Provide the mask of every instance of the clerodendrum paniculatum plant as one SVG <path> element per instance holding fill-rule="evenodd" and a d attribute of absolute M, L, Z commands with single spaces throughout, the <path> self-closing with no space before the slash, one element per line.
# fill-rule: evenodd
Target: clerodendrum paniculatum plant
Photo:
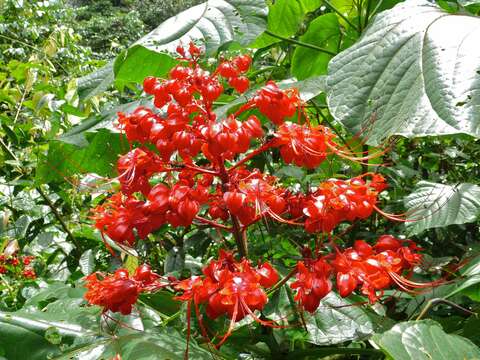
<path fill-rule="evenodd" d="M 364 163 L 383 151 L 367 156 L 356 154 L 340 143 L 329 128 L 311 123 L 297 89 L 283 89 L 271 80 L 257 91 L 247 93 L 245 104 L 227 118 L 217 118 L 212 105 L 229 86 L 239 93 L 246 93 L 250 84 L 245 75 L 253 60 L 246 54 L 222 60 L 212 73 L 200 67 L 201 50 L 192 43 L 187 49 L 177 48 L 181 64 L 171 69 L 168 79 L 145 78 L 144 91 L 154 97 L 154 106 L 162 111 L 140 107 L 130 114 L 119 114 L 118 123 L 130 143 L 130 151 L 118 159 L 120 190 L 93 211 L 96 228 L 120 246 L 129 247 L 163 226 L 181 227 L 194 226 L 211 227 L 234 238 L 236 248 L 223 250 L 203 268 L 203 274 L 182 280 L 158 275 L 147 264 L 141 265 L 133 275 L 121 268 L 113 274 L 94 273 L 87 277 L 87 301 L 111 311 L 129 315 L 140 293 L 167 288 L 177 293 L 177 299 L 187 303 L 189 333 L 191 312 L 195 311 L 203 337 L 212 342 L 202 319 L 203 311 L 211 320 L 226 315 L 230 320 L 230 326 L 224 335 L 219 337 L 216 346 L 222 345 L 231 333 L 235 323 L 248 316 L 265 326 L 278 327 L 278 323 L 261 317 L 256 311 L 262 311 L 268 300 L 267 292 L 272 293 L 291 278 L 290 287 L 296 290 L 295 300 L 300 309 L 313 312 L 318 308 L 321 299 L 332 291 L 334 282 L 340 295 L 345 297 L 357 291 L 374 303 L 382 296 L 384 290 L 395 286 L 403 291 L 414 292 L 437 283 L 419 284 L 408 279 L 413 269 L 423 258 L 413 241 L 398 239 L 390 235 L 381 235 L 373 246 L 358 239 L 351 248 L 343 249 L 336 245 L 332 231 L 341 223 L 365 219 L 377 212 L 393 220 L 402 220 L 401 216 L 389 215 L 377 207 L 378 196 L 387 186 L 386 179 L 377 173 L 369 172 L 348 180 L 328 179 L 305 193 L 283 186 L 275 176 L 248 166 L 249 160 L 263 152 L 278 151 L 283 163 L 314 169 L 331 155 Z M 292 226 L 303 226 L 306 232 L 324 234 L 313 249 L 305 245 L 301 251 L 303 258 L 283 280 L 269 262 L 259 262 L 256 266 L 249 260 L 247 228 L 266 218 Z"/>

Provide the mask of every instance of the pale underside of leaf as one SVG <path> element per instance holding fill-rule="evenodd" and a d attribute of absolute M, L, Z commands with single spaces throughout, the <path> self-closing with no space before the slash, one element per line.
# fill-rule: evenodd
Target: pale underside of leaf
<path fill-rule="evenodd" d="M 421 181 L 418 184 L 414 192 L 406 197 L 405 201 L 405 205 L 409 214 L 408 221 L 406 225 L 409 230 L 410 234 L 416 234 L 421 232 L 426 229 L 446 226 L 454 224 L 462 224 L 474 221 L 480 213 L 480 187 L 476 185 L 466 183 L 454 185 L 446 185 Z"/>
<path fill-rule="evenodd" d="M 411 0 L 400 4 L 393 8 L 378 15 L 357 44 L 336 56 L 329 64 L 329 75 L 327 79 L 328 103 L 334 117 L 355 133 L 359 133 L 372 145 L 378 145 L 390 135 L 398 134 L 410 137 L 462 133 L 480 136 L 480 48 L 475 44 L 480 35 L 480 18 L 467 15 L 454 15 L 446 13 L 435 5 L 424 1 Z"/>

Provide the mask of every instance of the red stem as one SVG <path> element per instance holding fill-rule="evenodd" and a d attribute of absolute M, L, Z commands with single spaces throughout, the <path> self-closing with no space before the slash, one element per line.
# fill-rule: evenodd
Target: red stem
<path fill-rule="evenodd" d="M 257 149 L 253 151 L 240 160 L 238 162 L 228 169 L 228 173 L 229 172 L 238 167 L 242 165 L 257 155 L 265 151 L 274 146 L 274 145 L 273 141 L 269 141 Z"/>
<path fill-rule="evenodd" d="M 227 231 L 232 232 L 233 229 L 232 228 L 214 221 L 202 217 L 197 215 L 196 217 L 195 215 L 195 219 L 199 221 L 217 228 L 222 229 Z"/>

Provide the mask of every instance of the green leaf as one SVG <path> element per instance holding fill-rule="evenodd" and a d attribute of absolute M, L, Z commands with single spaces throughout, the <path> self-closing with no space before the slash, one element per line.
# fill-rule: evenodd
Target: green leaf
<path fill-rule="evenodd" d="M 287 37 L 294 35 L 298 30 L 303 21 L 306 14 L 317 9 L 323 2 L 319 0 L 277 0 L 269 9 L 267 29 L 275 34 Z"/>
<path fill-rule="evenodd" d="M 55 141 L 50 142 L 49 147 L 48 154 L 40 156 L 36 174 L 36 179 L 39 183 L 60 182 L 65 181 L 65 179 L 77 174 L 94 173 L 101 176 L 111 177 L 116 174 L 115 165 L 119 155 L 127 151 L 129 147 L 124 139 L 118 134 L 113 134 L 107 130 L 100 130 L 94 134 L 88 134 L 90 140 L 87 147 L 81 148 L 67 143 Z"/>
<path fill-rule="evenodd" d="M 306 33 L 298 39 L 302 42 L 318 46 L 336 54 L 339 44 L 341 35 L 338 21 L 335 14 L 325 14 L 312 21 L 309 26 Z M 297 46 L 294 52 L 292 62 L 292 74 L 300 80 L 302 80 L 317 75 L 327 74 L 327 66 L 333 55 L 324 52 L 301 46 Z"/>
<path fill-rule="evenodd" d="M 4 313 L 0 313 L 0 348 L 4 353 L 3 355 L 9 360 L 24 360 L 26 355 L 26 350 L 29 349 L 28 355 L 28 359 L 37 360 L 42 360 L 46 359 L 50 356 L 60 354 L 59 349 L 34 329 L 34 325 L 30 324 L 30 320 L 19 319 L 15 316 Z"/>
<path fill-rule="evenodd" d="M 113 82 L 114 78 L 113 67 L 113 62 L 111 62 L 97 70 L 78 79 L 77 80 L 77 86 L 79 97 L 84 101 L 90 98 L 100 94 L 107 90 Z"/>
<path fill-rule="evenodd" d="M 298 31 L 307 13 L 315 10 L 322 5 L 322 1 L 318 0 L 278 0 L 269 6 L 267 30 L 277 35 L 288 37 L 295 35 Z M 281 40 L 266 33 L 262 33 L 250 46 L 256 48 L 263 48 L 275 43 L 280 42 Z"/>
<path fill-rule="evenodd" d="M 266 27 L 267 7 L 263 0 L 217 0 L 203 3 L 188 9 L 167 20 L 149 34 L 139 40 L 136 44 L 142 45 L 154 51 L 161 51 L 174 52 L 178 44 L 187 44 L 191 41 L 199 41 L 204 42 L 207 56 L 213 54 L 220 46 L 233 41 L 246 45 L 253 41 Z"/>
<path fill-rule="evenodd" d="M 374 324 L 365 309 L 360 306 L 356 306 L 352 300 L 341 298 L 338 294 L 331 292 L 321 302 L 319 307 L 313 315 L 309 314 L 305 316 L 307 330 L 309 334 L 309 341 L 317 345 L 329 345 L 341 343 L 348 341 L 366 338 L 374 332 Z"/>
<path fill-rule="evenodd" d="M 143 80 L 148 76 L 165 77 L 169 71 L 178 61 L 166 54 L 150 50 L 140 45 L 135 45 L 124 52 L 117 57 L 114 64 L 115 82 L 120 86 L 126 83 L 143 83 Z"/>
<path fill-rule="evenodd" d="M 391 135 L 398 134 L 408 137 L 462 133 L 480 136 L 480 114 L 477 110 L 480 103 L 480 49 L 476 44 L 480 31 L 480 18 L 462 14 L 448 14 L 435 5 L 424 1 L 400 3 L 392 9 L 379 14 L 365 32 L 359 42 L 333 58 L 329 65 L 327 82 L 329 107 L 333 116 L 354 133 L 362 132 L 370 145 L 377 145 Z"/>
<path fill-rule="evenodd" d="M 184 334 L 181 334 L 171 329 L 156 330 L 154 334 L 146 333 L 137 333 L 121 336 L 111 342 L 103 354 L 106 358 L 112 357 L 117 353 L 121 354 L 123 360 L 183 360 L 186 347 L 186 338 Z M 211 360 L 213 355 L 207 350 L 200 347 L 190 338 L 189 353 L 189 358 L 194 359 L 206 359 Z"/>
<path fill-rule="evenodd" d="M 82 254 L 79 260 L 79 266 L 81 271 L 84 275 L 88 275 L 93 272 L 93 271 L 95 267 L 95 257 L 94 257 L 92 249 L 89 249 Z"/>
<path fill-rule="evenodd" d="M 374 335 L 373 340 L 381 349 L 393 359 L 398 360 L 409 360 L 413 359 L 418 360 L 442 360 L 440 359 L 451 360 L 476 359 L 480 358 L 480 349 L 469 340 L 458 336 L 445 333 L 439 324 L 430 320 L 416 321 L 404 322 L 396 325 L 388 331 L 382 334 L 378 334 Z"/>
<path fill-rule="evenodd" d="M 405 205 L 408 211 L 408 219 L 412 221 L 406 223 L 407 228 L 411 234 L 417 234 L 427 229 L 446 226 L 454 224 L 462 224 L 475 221 L 480 212 L 480 187 L 476 185 L 465 183 L 452 186 L 428 182 L 424 181 L 420 181 L 414 191 L 405 198 Z"/>
<path fill-rule="evenodd" d="M 452 287 L 453 289 L 445 296 L 446 298 L 461 293 L 470 297 L 476 301 L 480 300 L 479 298 L 478 287 L 480 283 L 480 254 L 469 261 L 465 266 L 461 267 L 459 271 L 461 276 L 460 276 L 458 281 Z M 477 290 L 477 293 L 474 293 L 474 290 Z"/>

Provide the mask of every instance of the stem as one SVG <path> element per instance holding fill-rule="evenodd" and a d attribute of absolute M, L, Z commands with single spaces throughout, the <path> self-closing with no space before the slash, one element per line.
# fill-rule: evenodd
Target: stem
<path fill-rule="evenodd" d="M 264 30 L 266 34 L 271 36 L 282 40 L 296 45 L 312 49 L 321 52 L 328 54 L 332 56 L 338 55 L 334 52 L 329 50 L 312 44 L 306 43 L 293 39 L 276 34 L 268 30 Z"/>
<path fill-rule="evenodd" d="M 428 302 L 416 319 L 417 321 L 422 319 L 428 312 L 431 308 L 433 306 L 439 303 L 443 303 L 453 307 L 454 308 L 470 315 L 476 315 L 476 313 L 469 310 L 455 303 L 445 299 L 441 298 L 435 298 L 428 301 Z"/>
<path fill-rule="evenodd" d="M 216 228 L 222 229 L 228 231 L 232 232 L 232 228 L 214 221 L 204 218 L 200 216 L 195 216 L 195 219 L 199 221 L 212 226 Z"/>
<path fill-rule="evenodd" d="M 259 148 L 253 151 L 240 160 L 238 162 L 228 169 L 228 173 L 229 172 L 238 167 L 242 165 L 257 155 L 263 152 L 264 152 L 273 146 L 273 141 L 269 141 L 263 145 Z"/>
<path fill-rule="evenodd" d="M 277 291 L 279 289 L 284 285 L 285 285 L 288 280 L 296 274 L 297 270 L 296 266 L 295 268 L 290 271 L 283 279 L 278 282 L 268 291 L 267 295 L 270 295 Z"/>
<path fill-rule="evenodd" d="M 248 257 L 248 248 L 246 236 L 245 229 L 242 229 L 239 221 L 237 217 L 229 211 L 231 217 L 232 223 L 232 232 L 234 236 L 236 243 L 237 247 L 241 257 Z M 227 171 L 225 168 L 224 163 L 222 158 L 218 158 L 219 172 L 218 176 L 219 176 L 222 182 L 222 189 L 224 192 L 227 191 L 227 185 L 229 182 L 229 176 Z"/>
<path fill-rule="evenodd" d="M 355 30 L 360 34 L 361 34 L 361 30 L 356 26 L 344 15 L 337 9 L 327 0 L 323 0 L 324 4 L 329 7 L 329 8 L 335 12 L 347 23 Z"/>
<path fill-rule="evenodd" d="M 365 15 L 364 24 L 364 28 L 366 28 L 368 24 L 370 15 L 371 5 L 371 0 L 367 0 L 366 12 Z"/>
<path fill-rule="evenodd" d="M 80 244 L 77 239 L 76 239 L 68 228 L 65 222 L 56 208 L 50 199 L 43 191 L 39 185 L 36 189 L 52 211 L 55 217 L 59 222 L 61 226 L 74 243 L 78 250 L 82 249 L 81 248 Z"/>

